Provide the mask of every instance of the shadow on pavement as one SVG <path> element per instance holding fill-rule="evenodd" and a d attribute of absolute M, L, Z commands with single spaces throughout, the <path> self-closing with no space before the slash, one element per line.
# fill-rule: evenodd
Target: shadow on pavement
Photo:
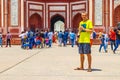
<path fill-rule="evenodd" d="M 100 69 L 92 69 L 92 71 L 103 71 Z"/>

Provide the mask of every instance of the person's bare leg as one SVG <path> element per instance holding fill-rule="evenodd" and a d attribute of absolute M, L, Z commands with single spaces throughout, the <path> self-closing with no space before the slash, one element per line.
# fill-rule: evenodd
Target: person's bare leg
<path fill-rule="evenodd" d="M 84 54 L 80 54 L 80 66 L 74 69 L 75 70 L 84 70 Z"/>
<path fill-rule="evenodd" d="M 83 70 L 84 68 L 84 54 L 80 54 L 80 69 Z"/>
<path fill-rule="evenodd" d="M 74 69 L 75 70 L 84 70 L 84 54 L 80 54 L 80 66 Z"/>
<path fill-rule="evenodd" d="M 88 62 L 88 72 L 91 72 L 91 63 L 92 59 L 91 54 L 87 54 Z"/>

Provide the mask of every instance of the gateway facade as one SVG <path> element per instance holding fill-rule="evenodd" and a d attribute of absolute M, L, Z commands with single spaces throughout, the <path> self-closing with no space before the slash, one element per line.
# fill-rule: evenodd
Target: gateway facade
<path fill-rule="evenodd" d="M 0 0 L 0 32 L 2 32 L 4 36 L 9 31 L 12 35 L 14 39 L 14 44 L 17 44 L 18 35 L 23 31 L 29 28 L 32 29 L 39 29 L 41 30 L 50 29 L 53 31 L 65 30 L 66 29 L 77 30 L 79 23 L 82 19 L 81 18 L 81 13 L 85 11 L 88 13 L 90 21 L 91 20 L 92 20 L 94 27 L 97 32 L 105 30 L 107 32 L 109 31 L 109 27 L 114 26 L 116 26 L 117 23 L 120 22 L 120 0 Z"/>

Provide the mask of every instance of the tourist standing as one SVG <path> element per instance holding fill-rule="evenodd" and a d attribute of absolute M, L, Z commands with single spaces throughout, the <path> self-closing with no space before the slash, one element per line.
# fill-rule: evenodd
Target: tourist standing
<path fill-rule="evenodd" d="M 11 32 L 7 32 L 6 37 L 6 47 L 8 47 L 8 44 L 10 48 L 11 46 L 11 41 L 12 37 L 10 33 Z"/>
<path fill-rule="evenodd" d="M 84 61 L 85 57 L 84 55 L 87 55 L 88 63 L 88 70 L 86 71 L 91 72 L 92 71 L 91 68 L 91 63 L 92 59 L 91 54 L 90 39 L 90 36 L 93 31 L 93 27 L 92 22 L 88 19 L 87 14 L 86 12 L 83 12 L 81 16 L 82 16 L 83 21 L 80 22 L 79 27 L 80 34 L 79 41 L 79 47 L 80 61 L 80 66 L 75 69 L 76 70 L 84 70 L 84 63 L 85 59 Z"/>

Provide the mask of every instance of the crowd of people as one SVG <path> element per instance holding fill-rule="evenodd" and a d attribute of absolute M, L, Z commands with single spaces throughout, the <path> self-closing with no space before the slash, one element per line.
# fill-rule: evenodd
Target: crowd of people
<path fill-rule="evenodd" d="M 29 31 L 25 31 L 21 32 L 22 33 L 18 36 L 21 38 L 21 48 L 26 49 L 30 49 L 38 47 L 38 48 L 42 48 L 46 46 L 47 47 L 51 47 L 52 45 L 52 43 L 58 43 L 58 46 L 63 46 L 61 45 L 66 46 L 68 44 L 70 44 L 72 48 L 73 47 L 77 44 L 78 46 L 78 43 L 79 35 L 77 34 L 73 31 L 69 31 L 67 30 L 63 32 L 62 31 L 56 32 L 54 32 L 46 30 L 45 31 L 41 30 L 42 31 L 38 30 L 34 31 L 30 30 Z M 100 31 L 98 34 L 98 37 L 97 34 L 94 30 L 91 34 L 90 39 L 90 44 L 92 47 L 93 41 L 93 39 L 99 39 L 100 43 L 99 52 L 101 52 L 103 46 L 104 51 L 107 53 L 108 51 L 108 45 L 110 42 L 111 51 L 112 49 L 113 53 L 116 53 L 117 48 L 119 47 L 120 41 L 120 28 L 119 26 L 117 27 L 110 27 L 110 30 L 108 34 L 104 31 Z M 9 47 L 7 46 L 11 47 L 11 41 L 12 37 L 10 33 L 11 32 L 8 32 L 5 38 L 5 43 L 6 43 L 5 47 Z M 3 40 L 2 33 L 0 33 L 0 46 L 3 47 Z"/>
<path fill-rule="evenodd" d="M 113 53 L 116 53 L 117 48 L 119 47 L 120 41 L 120 26 L 116 26 L 118 27 L 110 27 L 110 30 L 108 34 L 104 31 L 103 32 L 99 32 L 99 34 L 98 38 L 100 41 L 100 46 L 99 51 L 100 53 L 103 46 L 105 52 L 107 53 L 108 51 L 108 45 L 110 42 L 111 51 L 112 49 Z"/>
<path fill-rule="evenodd" d="M 21 47 L 22 49 L 26 49 L 41 48 L 48 47 L 52 47 L 52 43 L 57 43 L 59 47 L 60 46 L 67 46 L 67 44 L 71 44 L 71 45 L 73 48 L 76 43 L 76 38 L 77 40 L 76 33 L 73 31 L 65 30 L 64 32 L 62 31 L 57 31 L 59 32 L 56 31 L 54 32 L 46 30 L 37 30 L 35 31 L 29 30 L 27 31 L 22 31 L 19 36 L 19 37 L 21 40 Z M 6 36 L 5 36 L 3 40 L 3 36 L 1 32 L 0 35 L 0 46 L 3 47 L 3 43 L 5 43 L 5 47 L 9 47 L 7 46 L 11 47 L 12 35 L 11 36 L 10 32 L 7 32 Z"/>
<path fill-rule="evenodd" d="M 73 48 L 76 43 L 76 34 L 72 31 L 70 32 L 67 30 L 63 32 L 62 31 L 56 32 L 54 32 L 46 30 L 45 31 L 43 30 L 37 30 L 34 32 L 31 30 L 28 31 L 22 32 L 19 36 L 21 39 L 21 48 L 26 49 L 41 48 L 48 47 L 52 47 L 52 43 L 58 43 L 60 47 L 61 46 L 63 46 L 61 45 L 66 46 L 69 42 Z"/>
<path fill-rule="evenodd" d="M 66 46 L 68 44 L 70 44 L 72 48 L 73 47 L 77 44 L 78 46 L 78 43 L 79 35 L 77 34 L 73 31 L 69 31 L 67 30 L 63 32 L 62 31 L 56 32 L 54 32 L 46 30 L 45 31 L 41 30 L 42 31 L 38 30 L 34 31 L 30 30 L 29 31 L 25 31 L 21 32 L 22 33 L 18 36 L 21 38 L 21 48 L 26 49 L 30 49 L 38 47 L 38 48 L 42 48 L 46 46 L 47 47 L 51 47 L 52 45 L 52 43 L 58 43 L 59 46 L 63 46 L 61 45 Z M 117 48 L 119 47 L 120 41 L 120 26 L 116 27 L 110 27 L 110 29 L 109 33 L 107 33 L 104 31 L 102 32 L 101 30 L 98 34 L 98 37 L 97 34 L 94 30 L 91 34 L 90 39 L 90 44 L 92 47 L 93 41 L 93 39 L 99 39 L 100 43 L 99 52 L 101 52 L 103 46 L 104 52 L 106 52 L 107 54 L 108 50 L 108 45 L 110 42 L 111 51 L 112 49 L 113 53 L 116 53 Z M 6 43 L 5 47 L 9 47 L 7 46 L 11 47 L 11 41 L 12 37 L 10 33 L 11 32 L 7 32 L 7 34 L 5 38 L 5 43 Z M 2 33 L 0 33 L 0 46 L 3 47 L 3 40 Z"/>

